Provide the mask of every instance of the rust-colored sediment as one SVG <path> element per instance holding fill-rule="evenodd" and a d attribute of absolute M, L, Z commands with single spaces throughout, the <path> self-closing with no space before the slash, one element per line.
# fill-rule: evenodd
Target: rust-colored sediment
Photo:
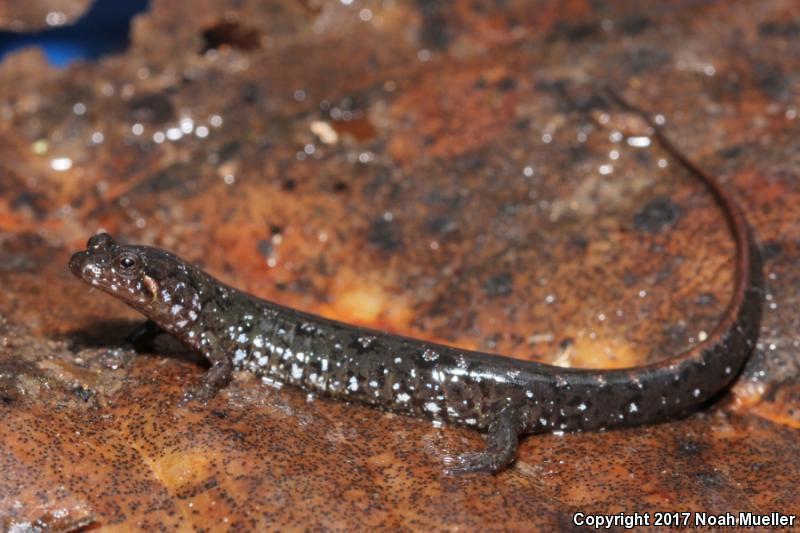
<path fill-rule="evenodd" d="M 57 71 L 32 49 L 6 57 L 0 65 L 0 385 L 0 528 L 29 523 L 59 530 L 98 526 L 147 529 L 338 528 L 559 530 L 571 527 L 571 513 L 670 510 L 800 512 L 796 489 L 800 466 L 797 334 L 800 179 L 800 10 L 790 0 L 747 3 L 619 2 L 613 8 L 582 1 L 440 2 L 254 2 L 153 0 L 150 11 L 134 20 L 131 47 L 122 54 Z M 113 352 L 140 318 L 133 311 L 74 280 L 65 267 L 69 254 L 101 227 L 127 239 L 172 249 L 238 287 L 309 311 L 424 338 L 568 366 L 622 367 L 660 360 L 686 348 L 711 331 L 729 299 L 734 246 L 712 198 L 656 144 L 618 139 L 630 118 L 610 110 L 595 82 L 609 82 L 633 102 L 665 116 L 667 132 L 689 156 L 718 177 L 743 206 L 765 256 L 766 297 L 760 343 L 733 389 L 706 412 L 668 424 L 610 432 L 536 436 L 524 440 L 515 467 L 496 476 L 445 477 L 442 456 L 482 446 L 478 433 L 318 399 L 289 388 L 274 390 L 245 375 L 206 406 L 178 404 L 182 392 L 203 370 L 203 363 L 167 338 L 119 369 Z M 0 21 L 29 20 L 36 8 L 13 4 L 0 8 Z"/>

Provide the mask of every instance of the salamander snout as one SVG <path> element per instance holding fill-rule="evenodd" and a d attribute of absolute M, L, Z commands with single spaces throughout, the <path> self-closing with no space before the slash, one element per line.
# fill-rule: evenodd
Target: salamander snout
<path fill-rule="evenodd" d="M 76 253 L 72 255 L 69 261 L 68 266 L 70 270 L 75 276 L 80 278 L 83 267 L 86 261 L 86 253 L 81 251 Z"/>
<path fill-rule="evenodd" d="M 101 233 L 93 236 L 87 241 L 87 249 L 73 254 L 68 265 L 71 272 L 76 276 L 87 281 L 98 276 L 102 270 L 108 266 L 114 249 L 117 245 L 113 238 L 108 233 Z"/>

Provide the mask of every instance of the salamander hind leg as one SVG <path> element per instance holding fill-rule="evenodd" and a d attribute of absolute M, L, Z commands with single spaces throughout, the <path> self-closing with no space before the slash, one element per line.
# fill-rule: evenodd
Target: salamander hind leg
<path fill-rule="evenodd" d="M 486 450 L 479 452 L 468 452 L 453 456 L 446 456 L 445 461 L 447 474 L 461 474 L 477 472 L 496 473 L 510 465 L 515 460 L 519 439 L 518 429 L 516 421 L 517 417 L 516 410 L 510 407 L 506 407 L 499 411 L 488 427 L 487 443 Z"/>

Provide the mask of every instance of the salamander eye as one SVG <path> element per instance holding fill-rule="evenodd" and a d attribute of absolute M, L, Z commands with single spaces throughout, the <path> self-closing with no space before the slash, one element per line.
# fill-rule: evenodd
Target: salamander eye
<path fill-rule="evenodd" d="M 122 253 L 117 257 L 116 262 L 119 269 L 122 273 L 129 274 L 134 273 L 138 269 L 139 265 L 139 259 L 137 255 L 130 253 Z"/>

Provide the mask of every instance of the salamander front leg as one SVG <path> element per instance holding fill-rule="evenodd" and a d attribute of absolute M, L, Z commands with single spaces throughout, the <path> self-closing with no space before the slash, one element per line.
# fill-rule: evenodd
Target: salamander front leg
<path fill-rule="evenodd" d="M 101 357 L 102 364 L 108 368 L 115 370 L 121 367 L 126 367 L 136 356 L 138 351 L 153 351 L 154 347 L 154 338 L 159 334 L 163 332 L 154 322 L 148 320 L 139 325 L 126 336 L 123 342 L 120 346 L 111 347 L 105 350 Z"/>
<path fill-rule="evenodd" d="M 153 321 L 149 319 L 139 325 L 126 336 L 125 342 L 137 348 L 144 348 L 149 350 L 153 350 L 154 338 L 165 331 Z"/>
<path fill-rule="evenodd" d="M 204 355 L 211 364 L 211 368 L 206 372 L 200 384 L 187 393 L 187 399 L 195 399 L 201 401 L 205 401 L 213 397 L 220 390 L 229 384 L 232 378 L 233 370 L 233 366 L 229 357 L 221 350 L 211 346 L 206 350 L 204 350 Z"/>
<path fill-rule="evenodd" d="M 468 452 L 455 456 L 449 456 L 445 458 L 446 474 L 461 474 L 475 472 L 497 473 L 513 462 L 516 456 L 519 439 L 516 421 L 517 417 L 516 410 L 511 407 L 506 407 L 499 412 L 489 425 L 487 439 L 487 448 L 481 452 Z"/>

